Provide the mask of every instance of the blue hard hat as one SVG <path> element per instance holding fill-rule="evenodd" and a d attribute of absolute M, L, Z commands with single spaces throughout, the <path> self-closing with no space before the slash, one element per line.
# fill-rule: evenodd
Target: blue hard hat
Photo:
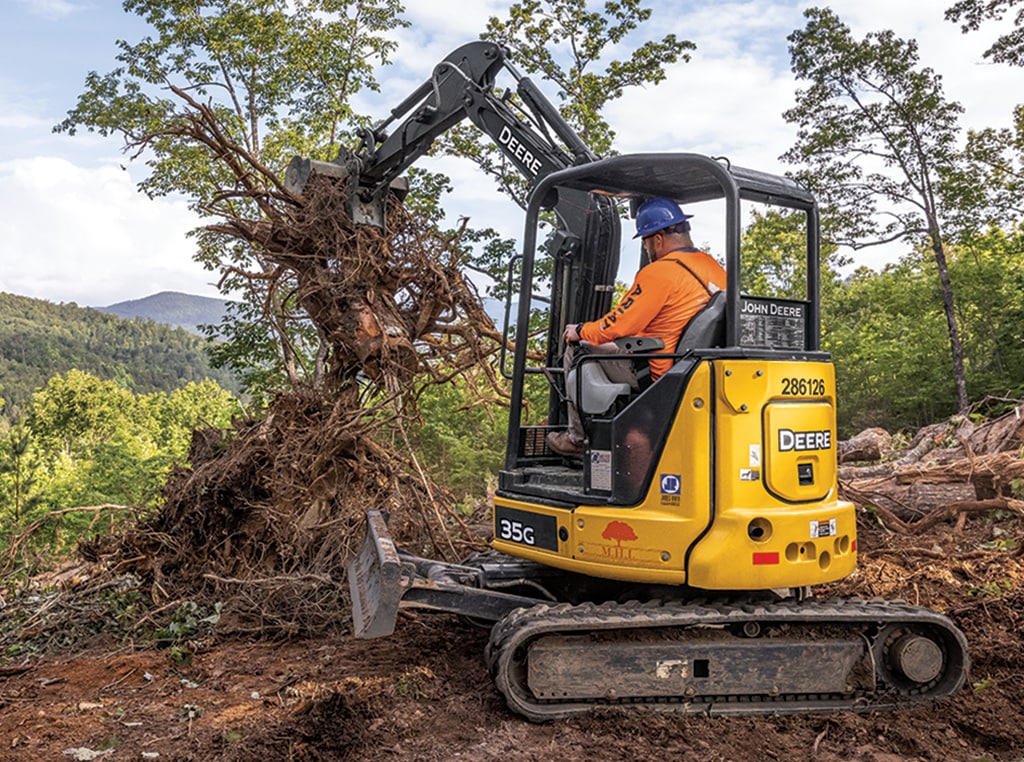
<path fill-rule="evenodd" d="M 640 205 L 636 217 L 636 234 L 633 239 L 650 235 L 658 231 L 689 219 L 693 216 L 684 214 L 678 204 L 669 198 L 661 197 L 656 197 L 647 200 Z"/>

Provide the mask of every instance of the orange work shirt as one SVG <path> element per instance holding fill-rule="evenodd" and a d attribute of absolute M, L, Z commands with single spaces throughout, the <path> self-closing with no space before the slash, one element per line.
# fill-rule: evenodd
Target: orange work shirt
<path fill-rule="evenodd" d="M 676 250 L 640 269 L 632 285 L 617 306 L 598 320 L 584 323 L 579 331 L 580 339 L 596 345 L 629 336 L 643 336 L 661 339 L 666 346 L 661 352 L 670 353 L 674 351 L 683 329 L 689 321 L 709 300 L 710 294 L 726 288 L 726 272 L 713 257 L 701 251 L 680 251 Z M 658 378 L 673 365 L 672 359 L 650 361 L 652 380 Z"/>

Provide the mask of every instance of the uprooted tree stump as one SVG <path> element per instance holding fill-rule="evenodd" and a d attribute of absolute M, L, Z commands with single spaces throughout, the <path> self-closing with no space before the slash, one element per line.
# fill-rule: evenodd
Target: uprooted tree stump
<path fill-rule="evenodd" d="M 463 276 L 461 229 L 446 233 L 394 202 L 388 205 L 386 231 L 354 224 L 346 209 L 345 183 L 314 174 L 299 197 L 217 129 L 217 114 L 184 92 L 171 88 L 189 106 L 174 134 L 207 146 L 235 177 L 236 188 L 220 195 L 246 199 L 251 215 L 224 215 L 203 234 L 223 237 L 254 252 L 255 272 L 232 266 L 226 274 L 258 285 L 270 323 L 281 304 L 298 305 L 298 314 L 312 325 L 320 342 L 315 379 L 278 394 L 262 419 L 239 422 L 231 433 L 196 435 L 189 466 L 169 480 L 165 503 L 156 516 L 117 536 L 82 544 L 83 555 L 121 573 L 135 573 L 158 607 L 188 598 L 223 603 L 223 626 L 265 634 L 312 633 L 343 625 L 350 616 L 345 569 L 362 537 L 366 510 L 387 509 L 395 538 L 419 552 L 453 559 L 478 543 L 451 509 L 452 497 L 425 474 L 409 445 L 405 426 L 416 417 L 415 402 L 424 385 L 444 382 L 470 368 L 479 369 L 496 398 L 505 392 L 493 372 L 492 356 L 501 341 L 472 284 Z"/>

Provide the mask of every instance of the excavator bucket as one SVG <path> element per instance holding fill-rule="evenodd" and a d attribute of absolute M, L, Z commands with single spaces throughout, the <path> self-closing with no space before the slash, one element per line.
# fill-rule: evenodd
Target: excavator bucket
<path fill-rule="evenodd" d="M 397 549 L 389 534 L 384 516 L 380 511 L 368 511 L 367 516 L 367 528 L 363 544 L 357 556 L 348 566 L 348 577 L 352 601 L 354 634 L 357 638 L 368 639 L 387 636 L 394 632 L 400 601 L 412 582 L 403 566 Z"/>

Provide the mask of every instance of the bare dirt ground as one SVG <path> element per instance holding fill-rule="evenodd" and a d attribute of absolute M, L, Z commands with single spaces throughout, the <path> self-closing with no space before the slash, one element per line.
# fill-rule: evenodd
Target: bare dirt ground
<path fill-rule="evenodd" d="M 945 612 L 964 630 L 971 645 L 972 671 L 967 687 L 951 701 L 934 707 L 884 714 L 843 714 L 747 719 L 710 719 L 614 711 L 546 725 L 532 725 L 508 711 L 489 679 L 481 657 L 488 633 L 448 616 L 403 616 L 393 638 L 358 642 L 345 633 L 313 641 L 271 642 L 213 641 L 200 646 L 189 665 L 173 665 L 166 650 L 137 650 L 129 644 L 96 642 L 76 653 L 57 653 L 0 667 L 0 760 L 369 760 L 653 760 L 789 760 L 895 762 L 904 760 L 1017 762 L 1024 759 L 1024 585 L 1020 548 L 1024 545 L 1024 522 L 1018 517 L 973 516 L 960 528 L 945 523 L 922 535 L 893 535 L 869 525 L 861 529 L 861 568 L 853 577 L 819 595 L 899 598 Z"/>

